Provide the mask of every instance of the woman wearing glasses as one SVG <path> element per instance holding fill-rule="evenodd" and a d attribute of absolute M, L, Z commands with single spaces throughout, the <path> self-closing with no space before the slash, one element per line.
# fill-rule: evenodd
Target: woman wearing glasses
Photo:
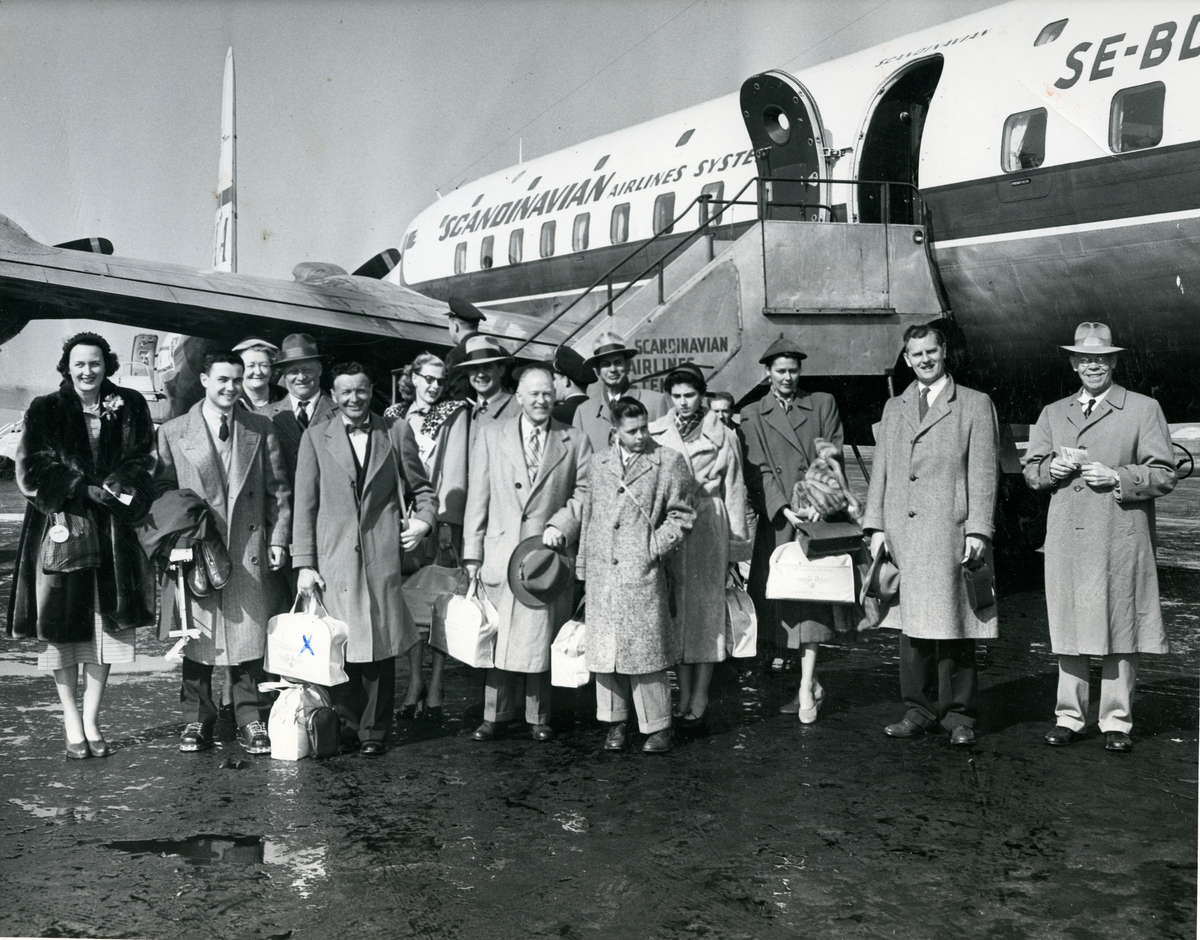
<path fill-rule="evenodd" d="M 430 353 L 422 353 L 401 373 L 399 384 L 400 403 L 385 411 L 386 417 L 407 420 L 414 433 L 422 462 L 438 496 L 438 527 L 426 538 L 422 566 L 451 555 L 456 559 L 461 557 L 463 519 L 466 499 L 469 431 L 469 409 L 465 403 L 447 396 L 445 362 Z M 445 654 L 430 647 L 432 665 L 428 686 L 424 684 L 422 673 L 422 644 L 416 644 L 409 653 L 411 680 L 399 717 L 410 720 L 422 715 L 433 722 L 441 719 L 443 699 L 442 680 Z"/>

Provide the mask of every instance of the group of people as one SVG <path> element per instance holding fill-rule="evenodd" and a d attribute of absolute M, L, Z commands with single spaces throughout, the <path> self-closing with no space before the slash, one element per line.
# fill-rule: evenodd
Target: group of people
<path fill-rule="evenodd" d="M 399 718 L 441 718 L 445 652 L 426 646 L 403 595 L 405 575 L 426 564 L 455 566 L 498 613 L 494 663 L 483 675 L 483 717 L 472 739 L 490 741 L 525 722 L 534 741 L 551 741 L 550 646 L 558 630 L 583 607 L 586 665 L 595 677 L 596 717 L 608 725 L 604 750 L 625 750 L 635 719 L 647 753 L 669 752 L 675 729 L 705 725 L 714 666 L 728 656 L 725 586 L 745 562 L 762 640 L 799 651 L 799 688 L 780 710 L 814 723 L 827 697 L 817 675 L 818 650 L 848 621 L 831 604 L 766 598 L 771 554 L 809 524 L 842 517 L 861 524 L 877 566 L 887 558 L 899 573 L 900 685 L 906 713 L 883 731 L 895 739 L 948 730 L 953 746 L 974 744 L 977 713 L 976 640 L 998 636 L 997 607 L 970 583 L 994 569 L 991 546 L 999 476 L 997 417 L 988 395 L 958 385 L 946 370 L 946 339 L 931 325 L 907 330 L 902 353 L 916 380 L 884 407 L 864 506 L 851 496 L 833 507 L 796 498 L 820 463 L 841 465 L 843 432 L 836 400 L 799 384 L 805 352 L 784 334 L 764 351 L 765 395 L 743 406 L 736 424 L 732 395 L 710 394 L 701 368 L 684 362 L 664 376 L 661 393 L 631 384 L 632 349 L 616 334 L 601 333 L 589 358 L 561 346 L 551 361 L 515 365 L 496 338 L 480 333 L 481 311 L 454 299 L 449 313 L 454 349 L 444 358 L 423 352 L 400 374 L 398 403 L 378 414 L 368 368 L 353 361 L 326 369 L 313 338 L 294 333 L 277 346 L 257 336 L 205 358 L 201 401 L 155 431 L 143 398 L 111 382 L 117 359 L 97 333 L 79 333 L 63 344 L 61 389 L 29 406 L 17 462 L 17 483 L 27 499 L 9 614 L 9 634 L 43 640 L 38 665 L 55 674 L 69 757 L 107 756 L 98 714 L 110 665 L 134 658 L 136 629 L 155 622 L 154 552 L 175 512 L 199 528 L 211 589 L 164 590 L 159 627 L 164 636 L 181 623 L 181 604 L 198 633 L 183 646 L 181 751 L 209 748 L 221 707 L 214 698 L 213 671 L 220 666 L 240 742 L 250 754 L 271 751 L 260 695 L 267 622 L 304 594 L 348 626 L 346 682 L 331 689 L 346 748 L 381 756 L 396 714 L 396 657 L 408 657 L 410 680 Z M 1056 726 L 1044 739 L 1053 746 L 1074 743 L 1087 725 L 1089 656 L 1103 656 L 1099 726 L 1110 750 L 1131 750 L 1132 698 L 1139 653 L 1166 652 L 1154 558 L 1154 501 L 1176 485 L 1169 434 L 1158 403 L 1113 383 L 1116 348 L 1106 325 L 1084 323 L 1067 349 L 1083 389 L 1045 409 L 1031 435 L 1024 472 L 1030 488 L 1052 492 L 1046 555 L 1050 631 L 1060 670 Z M 47 570 L 46 553 L 65 540 L 89 538 L 98 546 L 90 563 Z M 214 532 L 227 559 L 209 558 Z M 76 701 L 80 666 L 84 675 L 83 710 Z"/>

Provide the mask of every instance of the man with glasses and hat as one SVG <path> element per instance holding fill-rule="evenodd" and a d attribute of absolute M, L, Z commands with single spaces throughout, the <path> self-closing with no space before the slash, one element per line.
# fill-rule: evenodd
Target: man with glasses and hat
<path fill-rule="evenodd" d="M 288 396 L 262 409 L 261 413 L 272 419 L 276 427 L 287 461 L 289 481 L 294 481 L 298 448 L 302 435 L 308 427 L 330 420 L 337 411 L 329 395 L 321 393 L 322 360 L 315 341 L 309 334 L 295 333 L 283 338 L 275 365 Z"/>
<path fill-rule="evenodd" d="M 484 314 L 476 307 L 460 297 L 453 296 L 448 299 L 447 323 L 451 342 L 454 346 L 444 359 L 449 383 L 447 390 L 448 396 L 466 401 L 472 400 L 473 396 L 465 373 L 456 371 L 456 367 L 465 359 L 467 340 L 479 334 L 479 322 L 486 320 Z"/>
<path fill-rule="evenodd" d="M 552 363 L 556 403 L 552 413 L 554 419 L 569 425 L 573 423 L 575 413 L 581 404 L 587 400 L 587 388 L 596 382 L 596 376 L 592 369 L 585 365 L 583 357 L 573 349 L 562 344 L 555 351 Z"/>
<path fill-rule="evenodd" d="M 1047 608 L 1053 652 L 1058 655 L 1059 673 L 1055 728 L 1044 735 L 1046 744 L 1065 747 L 1081 739 L 1088 722 L 1090 656 L 1102 658 L 1098 724 L 1108 751 L 1132 751 L 1132 697 L 1141 653 L 1169 652 L 1162 621 L 1155 557 L 1155 499 L 1172 492 L 1177 482 L 1168 425 L 1157 401 L 1115 384 L 1113 377 L 1118 352 L 1107 324 L 1086 321 L 1077 327 L 1074 344 L 1067 347 L 1071 369 L 1079 375 L 1082 389 L 1044 408 L 1030 435 L 1024 474 L 1030 488 L 1051 493 L 1044 552 Z"/>
<path fill-rule="evenodd" d="M 521 368 L 516 398 L 521 408 L 517 420 L 483 423 L 473 443 L 464 530 L 464 565 L 473 580 L 478 578 L 500 617 L 495 653 L 495 667 L 486 671 L 484 720 L 473 734 L 474 741 L 494 740 L 519 713 L 523 685 L 524 715 L 535 741 L 550 741 L 554 735 L 550 725 L 550 646 L 559 627 L 571 617 L 573 600 L 573 555 L 579 532 L 591 450 L 586 434 L 551 418 L 554 394 L 552 365 L 538 362 Z"/>
<path fill-rule="evenodd" d="M 594 370 L 600 381 L 588 391 L 587 400 L 579 405 L 574 415 L 573 425 L 588 435 L 594 452 L 601 453 L 608 450 L 613 430 L 611 405 L 624 396 L 641 402 L 646 410 L 650 421 L 656 420 L 670 409 L 670 401 L 662 393 L 649 389 L 632 387 L 629 376 L 631 360 L 638 354 L 636 350 L 626 346 L 624 340 L 614 332 L 602 332 L 595 341 L 593 355 L 584 361 L 584 366 Z"/>

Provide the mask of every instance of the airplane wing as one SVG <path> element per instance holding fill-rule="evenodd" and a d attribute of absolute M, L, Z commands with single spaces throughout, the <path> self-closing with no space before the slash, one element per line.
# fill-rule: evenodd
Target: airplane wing
<path fill-rule="evenodd" d="M 302 331 L 311 334 L 333 354 L 346 349 L 353 357 L 385 359 L 395 366 L 416 348 L 450 345 L 446 328 L 446 304 L 400 286 L 366 277 L 338 273 L 296 281 L 195 269 L 177 265 L 60 249 L 39 243 L 12 221 L 0 214 L 0 344 L 17 334 L 29 320 L 60 318 L 96 319 L 154 330 L 232 341 L 256 331 L 271 335 Z M 510 340 L 510 347 L 534 333 L 542 321 L 533 316 L 503 313 L 489 322 L 489 333 Z M 530 358 L 550 358 L 562 332 L 547 331 L 525 354 Z"/>

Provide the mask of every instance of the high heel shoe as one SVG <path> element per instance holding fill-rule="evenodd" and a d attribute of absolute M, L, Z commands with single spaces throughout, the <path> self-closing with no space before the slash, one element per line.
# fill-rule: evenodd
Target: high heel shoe
<path fill-rule="evenodd" d="M 82 742 L 76 743 L 66 739 L 66 756 L 70 759 L 88 759 L 91 755 L 86 740 Z"/>
<path fill-rule="evenodd" d="M 708 717 L 707 708 L 700 715 L 696 715 L 689 710 L 685 715 L 681 717 L 678 721 L 680 728 L 686 730 L 701 730 L 707 726 Z"/>
<path fill-rule="evenodd" d="M 398 712 L 398 718 L 403 721 L 414 721 L 421 717 L 426 708 L 424 695 L 415 702 L 404 704 Z"/>
<path fill-rule="evenodd" d="M 427 722 L 434 723 L 441 723 L 443 716 L 443 705 L 439 704 L 437 705 L 427 705 L 424 710 L 424 718 Z"/>
<path fill-rule="evenodd" d="M 814 705 L 810 710 L 802 707 L 798 708 L 798 716 L 801 723 L 806 724 L 813 724 L 817 719 L 819 711 L 825 699 L 825 691 L 819 684 L 814 682 L 813 699 L 814 697 Z"/>
<path fill-rule="evenodd" d="M 111 755 L 111 750 L 102 736 L 96 740 L 88 739 L 86 743 L 92 757 L 99 758 L 105 758 Z"/>

